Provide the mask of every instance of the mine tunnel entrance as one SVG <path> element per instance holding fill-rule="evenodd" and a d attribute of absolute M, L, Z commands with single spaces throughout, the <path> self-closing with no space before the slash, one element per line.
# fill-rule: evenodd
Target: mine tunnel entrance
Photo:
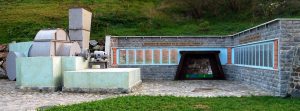
<path fill-rule="evenodd" d="M 222 68 L 219 56 L 220 51 L 180 51 L 181 57 L 180 62 L 178 66 L 176 76 L 175 75 L 175 80 L 220 80 L 225 79 L 224 73 Z"/>

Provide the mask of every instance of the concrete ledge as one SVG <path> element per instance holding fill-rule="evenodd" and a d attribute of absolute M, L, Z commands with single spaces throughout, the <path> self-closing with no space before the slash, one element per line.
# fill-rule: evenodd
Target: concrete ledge
<path fill-rule="evenodd" d="M 62 68 L 62 74 L 65 71 L 74 71 L 86 69 L 88 68 L 88 60 L 84 60 L 84 58 L 82 57 L 71 56 L 69 57 L 61 57 L 62 59 L 62 64 L 61 62 Z"/>
<path fill-rule="evenodd" d="M 68 92 L 83 93 L 95 93 L 108 94 L 106 93 L 115 94 L 130 93 L 137 91 L 138 90 L 139 90 L 142 85 L 141 83 L 143 82 L 141 81 L 139 82 L 134 86 L 128 89 L 120 88 L 111 89 L 107 88 L 106 89 L 104 88 L 69 88 L 63 87 L 62 90 L 64 92 Z"/>
<path fill-rule="evenodd" d="M 53 92 L 61 90 L 61 87 L 27 87 L 17 86 L 15 87 L 18 91 L 25 92 Z"/>
<path fill-rule="evenodd" d="M 84 92 L 105 93 L 129 93 L 134 91 L 138 89 L 138 88 L 141 84 L 140 69 L 138 68 L 110 68 L 108 69 L 88 69 L 76 71 L 65 71 L 64 74 L 63 81 L 64 85 L 63 87 L 63 91 L 68 92 Z"/>

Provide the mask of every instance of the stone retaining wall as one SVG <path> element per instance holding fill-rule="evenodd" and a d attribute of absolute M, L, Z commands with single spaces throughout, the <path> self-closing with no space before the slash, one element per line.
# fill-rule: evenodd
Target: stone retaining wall
<path fill-rule="evenodd" d="M 296 96 L 300 97 L 300 73 L 299 75 L 300 69 L 300 62 L 296 62 L 298 61 L 296 60 L 300 58 L 300 54 L 295 51 L 299 50 L 300 44 L 300 21 L 296 20 L 288 20 L 284 21 L 281 21 L 281 29 L 282 37 L 280 38 L 280 42 L 281 44 L 279 50 L 280 48 L 280 68 L 281 76 L 282 80 L 286 80 L 282 82 L 281 87 L 288 91 L 289 95 Z"/>
<path fill-rule="evenodd" d="M 280 87 L 280 81 L 279 74 L 277 70 L 262 69 L 247 67 L 231 65 L 224 65 L 223 68 L 224 71 L 228 80 L 234 80 L 243 82 L 263 89 L 267 91 L 269 91 L 274 95 L 280 96 L 280 94 L 282 90 Z"/>
<path fill-rule="evenodd" d="M 250 43 L 270 40 L 279 44 L 274 44 L 274 69 L 268 69 L 248 67 L 231 64 L 223 65 L 223 67 L 226 77 L 230 80 L 240 81 L 266 90 L 272 92 L 274 96 L 285 96 L 288 94 L 295 96 L 300 95 L 300 63 L 294 63 L 294 58 L 300 58 L 300 53 L 296 56 L 295 51 L 300 43 L 300 20 L 296 19 L 278 19 L 271 21 L 241 32 L 234 35 L 230 35 L 222 37 L 182 37 L 172 36 L 168 37 L 162 36 L 145 37 L 141 36 L 137 37 L 123 36 L 111 36 L 110 47 L 127 48 L 135 48 L 156 47 L 154 46 L 143 46 L 143 43 L 148 42 L 198 42 L 204 44 L 197 46 L 190 46 L 193 47 L 210 47 L 229 48 Z M 154 66 L 133 65 L 131 66 L 116 66 L 119 67 L 134 67 L 141 68 L 142 72 L 142 79 L 173 79 L 176 73 L 177 66 L 160 66 L 162 65 Z M 228 60 L 232 59 L 229 56 Z M 175 46 L 168 46 L 171 47 L 177 47 Z"/>
<path fill-rule="evenodd" d="M 244 33 L 235 34 L 237 35 L 232 36 L 233 40 L 233 44 L 234 46 L 244 44 L 246 43 L 241 43 L 241 40 L 246 38 L 247 37 L 258 35 L 260 36 L 260 37 L 256 39 L 252 39 L 254 40 L 248 42 L 248 43 L 252 42 L 256 42 L 265 40 L 269 40 L 277 38 L 280 38 L 282 36 L 281 33 L 280 21 L 276 21 L 269 23 L 265 25 L 261 26 L 251 30 L 243 32 Z"/>
<path fill-rule="evenodd" d="M 122 68 L 141 68 L 141 76 L 142 80 L 173 80 L 176 74 L 177 69 L 177 65 L 129 65 L 131 66 L 127 65 L 121 65 L 117 67 Z"/>
<path fill-rule="evenodd" d="M 186 42 L 195 43 L 193 42 L 199 43 L 203 43 L 197 47 L 222 47 L 230 46 L 232 43 L 231 39 L 226 37 L 219 37 L 215 36 L 209 37 L 183 37 L 168 36 L 154 37 L 140 36 L 142 37 L 118 37 L 116 41 L 117 43 L 111 46 L 114 47 L 160 47 L 158 46 L 144 46 L 142 45 L 146 42 Z M 197 46 L 194 46 L 192 47 L 196 47 Z"/>
<path fill-rule="evenodd" d="M 273 70 L 269 69 L 254 68 L 250 67 L 234 65 L 225 65 L 224 67 L 223 65 L 224 72 L 227 78 L 226 79 L 239 81 L 264 89 L 273 93 L 273 95 L 280 96 L 284 96 L 286 93 L 286 89 L 281 87 L 281 82 L 286 81 L 286 79 L 281 78 L 281 73 L 276 69 Z M 253 30 L 250 30 L 240 34 L 233 36 L 233 42 L 234 46 L 238 45 L 242 45 L 246 43 L 241 43 L 241 41 L 252 36 L 260 35 L 259 36 L 259 38 L 255 38 L 250 42 L 258 42 L 260 41 L 277 39 L 282 36 L 281 35 L 280 27 L 280 23 L 279 21 L 275 21 L 264 26 L 259 27 Z M 274 61 L 276 66 L 277 62 L 275 61 Z"/>
<path fill-rule="evenodd" d="M 231 38 L 225 37 L 212 36 L 210 37 L 194 37 L 186 36 L 188 37 L 164 36 L 156 36 L 158 37 L 153 36 L 149 37 L 150 36 L 130 37 L 131 36 L 125 37 L 119 36 L 117 37 L 112 37 L 111 40 L 111 47 L 124 48 L 144 48 L 151 47 L 160 48 L 173 47 L 177 48 L 182 47 L 192 47 L 196 48 L 207 47 L 211 47 L 215 48 L 226 47 L 232 44 L 232 42 Z M 143 80 L 147 79 L 162 80 L 173 80 L 175 77 L 178 65 L 120 65 L 114 67 L 123 68 L 141 68 L 141 75 Z M 143 44 L 149 42 L 180 42 L 189 43 L 187 42 L 194 43 L 201 43 L 200 45 L 196 46 L 148 46 L 144 46 Z"/>

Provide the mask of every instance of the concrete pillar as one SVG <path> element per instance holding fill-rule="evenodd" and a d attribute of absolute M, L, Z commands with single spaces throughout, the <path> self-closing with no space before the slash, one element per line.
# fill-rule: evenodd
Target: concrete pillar
<path fill-rule="evenodd" d="M 91 25 L 92 13 L 89 11 L 83 8 L 72 8 L 70 9 L 69 10 L 69 32 L 70 40 L 73 41 L 77 41 L 80 45 L 82 49 L 88 49 L 89 47 L 90 33 Z"/>
<path fill-rule="evenodd" d="M 108 54 L 110 54 L 111 42 L 111 36 L 109 35 L 108 34 L 105 38 L 105 52 Z"/>

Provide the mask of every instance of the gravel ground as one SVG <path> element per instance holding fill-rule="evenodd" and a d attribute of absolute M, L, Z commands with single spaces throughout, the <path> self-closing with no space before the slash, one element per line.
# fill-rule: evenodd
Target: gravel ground
<path fill-rule="evenodd" d="M 142 86 L 139 90 L 133 93 L 129 94 L 114 95 L 110 94 L 99 94 L 77 93 L 51 92 L 45 93 L 47 92 L 20 92 L 15 89 L 15 81 L 9 81 L 4 79 L 0 79 L 0 111 L 27 110 L 33 110 L 39 107 L 47 107 L 47 106 L 71 104 L 87 101 L 99 100 L 118 96 L 135 95 L 169 95 L 178 96 L 205 97 L 228 96 L 240 96 L 263 95 L 270 95 L 270 93 L 249 86 L 238 82 L 232 81 L 214 81 L 216 80 L 208 81 L 200 81 L 202 80 L 196 81 L 143 81 Z"/>
<path fill-rule="evenodd" d="M 115 95 L 105 95 L 97 94 L 77 93 L 71 93 L 53 92 L 49 93 L 43 92 L 21 92 L 16 90 L 15 87 L 15 81 L 11 81 L 0 79 L 0 111 L 12 111 L 29 110 L 33 110 L 39 107 L 51 106 L 55 105 L 64 104 L 72 104 L 81 102 L 88 101 L 98 100 L 114 96 Z"/>
<path fill-rule="evenodd" d="M 252 95 L 261 96 L 267 96 L 272 94 L 270 93 L 253 87 L 236 81 L 214 80 L 196 80 L 192 81 L 144 81 L 140 90 L 131 94 L 136 95 L 168 95 L 179 96 L 200 97 L 208 97 L 229 96 L 235 96 L 239 97 L 244 96 L 254 96 Z"/>

